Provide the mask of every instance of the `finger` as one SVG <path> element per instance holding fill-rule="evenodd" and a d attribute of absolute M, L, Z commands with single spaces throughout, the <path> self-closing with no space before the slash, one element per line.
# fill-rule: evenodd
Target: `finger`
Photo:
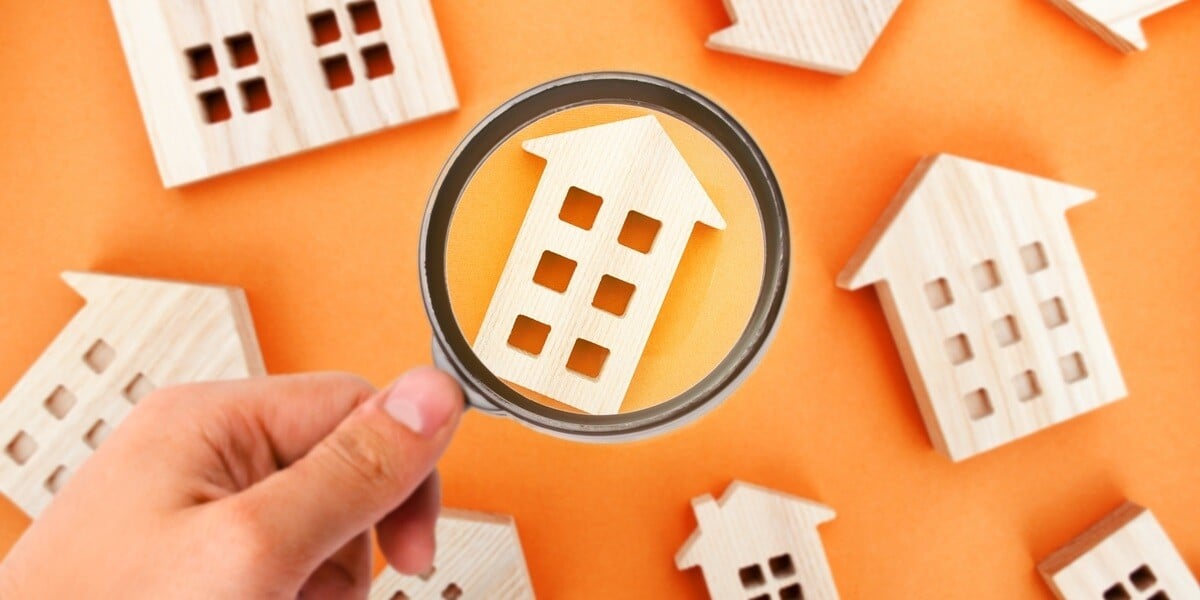
<path fill-rule="evenodd" d="M 386 516 L 376 527 L 380 547 L 389 564 L 402 573 L 413 575 L 426 573 L 433 564 L 436 548 L 435 529 L 441 505 L 441 488 L 439 474 L 435 470 L 404 504 Z"/>
<path fill-rule="evenodd" d="M 311 562 L 312 568 L 355 536 L 371 527 L 402 504 L 433 471 L 435 463 L 444 451 L 457 424 L 463 405 L 462 392 L 451 377 L 434 369 L 418 369 L 407 374 L 354 410 L 336 429 L 293 465 L 277 472 L 239 494 L 222 500 L 238 521 L 250 523 L 258 540 L 271 540 L 292 559 Z"/>
<path fill-rule="evenodd" d="M 305 583 L 299 596 L 305 600 L 340 600 L 346 598 L 365 598 L 369 590 L 372 573 L 372 552 L 369 532 L 364 532 L 353 539 L 321 564 Z"/>

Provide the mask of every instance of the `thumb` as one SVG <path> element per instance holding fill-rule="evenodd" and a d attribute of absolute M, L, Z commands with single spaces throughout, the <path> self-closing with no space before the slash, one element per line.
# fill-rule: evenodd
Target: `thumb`
<path fill-rule="evenodd" d="M 431 368 L 411 371 L 358 407 L 302 458 L 231 498 L 237 515 L 249 516 L 257 543 L 269 545 L 272 554 L 297 566 L 315 567 L 355 537 L 368 530 L 403 503 L 431 473 L 455 430 L 464 402 L 458 384 L 447 375 Z"/>

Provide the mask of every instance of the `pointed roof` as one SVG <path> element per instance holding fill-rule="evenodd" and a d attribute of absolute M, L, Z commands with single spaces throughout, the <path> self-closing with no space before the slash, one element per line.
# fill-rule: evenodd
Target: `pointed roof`
<path fill-rule="evenodd" d="M 709 48 L 841 75 L 850 74 L 858 69 L 902 0 L 804 0 L 726 0 L 727 9 L 734 21 L 733 25 L 710 36 L 707 44 Z"/>
<path fill-rule="evenodd" d="M 655 115 L 638 117 L 564 132 L 527 140 L 521 145 L 525 150 L 552 163 L 560 160 L 576 172 L 572 174 L 576 186 L 605 198 L 623 190 L 632 184 L 641 184 L 648 180 L 666 181 L 679 196 L 678 201 L 692 205 L 697 221 L 716 229 L 725 230 L 726 223 L 710 197 Z"/>
<path fill-rule="evenodd" d="M 698 526 L 677 553 L 676 560 L 677 567 L 681 569 L 689 568 L 698 564 L 697 554 L 700 547 L 699 543 L 704 536 L 702 514 L 727 510 L 744 510 L 752 508 L 756 503 L 783 501 L 792 508 L 806 515 L 809 522 L 814 526 L 833 520 L 837 513 L 830 507 L 821 503 L 746 482 L 735 480 L 727 488 L 719 500 L 714 500 L 711 494 L 704 494 L 692 500 L 693 509 L 697 516 Z M 750 510 L 754 514 L 765 514 L 760 511 Z"/>
<path fill-rule="evenodd" d="M 1051 0 L 1076 21 L 1099 35 L 1107 42 L 1125 53 L 1137 50 L 1147 50 L 1148 44 L 1141 23 L 1142 19 L 1182 3 L 1185 0 Z"/>
<path fill-rule="evenodd" d="M 999 201 L 1011 204 L 1041 202 L 1052 202 L 1061 213 L 1095 198 L 1095 191 L 948 154 L 940 154 L 924 158 L 913 171 L 838 277 L 837 286 L 853 291 L 889 278 L 879 257 L 888 252 L 889 241 L 898 229 L 920 226 L 907 218 L 923 203 L 948 202 L 961 203 Z M 999 195 L 996 190 L 1006 192 Z"/>

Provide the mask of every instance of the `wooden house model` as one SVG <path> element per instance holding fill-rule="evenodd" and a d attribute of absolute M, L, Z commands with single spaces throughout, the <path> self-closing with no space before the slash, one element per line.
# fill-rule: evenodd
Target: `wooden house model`
<path fill-rule="evenodd" d="M 1145 19 L 1184 2 L 1186 0 L 1049 0 L 1065 12 L 1081 25 L 1095 33 L 1107 43 L 1125 53 L 1147 50 L 1148 44 L 1141 23 Z"/>

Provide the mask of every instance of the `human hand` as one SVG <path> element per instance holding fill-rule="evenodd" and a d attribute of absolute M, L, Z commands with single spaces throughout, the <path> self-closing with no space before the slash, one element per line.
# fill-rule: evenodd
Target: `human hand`
<path fill-rule="evenodd" d="M 371 579 L 371 531 L 374 527 L 388 562 L 405 574 L 426 572 L 433 560 L 435 523 L 441 500 L 435 465 L 456 428 L 463 405 L 462 393 L 451 377 L 432 369 L 417 369 L 379 393 L 357 377 L 338 374 L 297 375 L 164 388 L 147 397 L 74 476 L 18 542 L 0 568 L 0 598 L 308 598 L 365 598 Z"/>

